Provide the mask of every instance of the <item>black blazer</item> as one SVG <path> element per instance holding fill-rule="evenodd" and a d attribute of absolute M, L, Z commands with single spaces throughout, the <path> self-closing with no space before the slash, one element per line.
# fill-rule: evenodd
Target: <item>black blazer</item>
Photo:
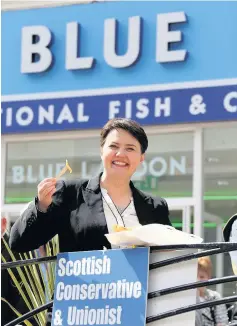
<path fill-rule="evenodd" d="M 35 249 L 46 243 L 58 233 L 59 238 L 60 252 L 66 252 L 96 250 L 101 250 L 104 246 L 109 249 L 111 247 L 104 234 L 108 233 L 108 230 L 103 208 L 102 194 L 100 188 L 100 174 L 90 180 L 62 181 L 57 182 L 55 194 L 53 196 L 53 201 L 46 213 L 39 212 L 36 207 L 37 198 L 29 204 L 28 208 L 25 210 L 12 227 L 10 237 L 10 244 L 11 248 L 19 252 L 23 252 Z M 165 200 L 159 197 L 152 197 L 136 189 L 131 181 L 131 187 L 136 211 L 139 222 L 143 225 L 147 224 L 156 223 L 171 225 L 169 218 L 169 212 L 167 204 Z"/>

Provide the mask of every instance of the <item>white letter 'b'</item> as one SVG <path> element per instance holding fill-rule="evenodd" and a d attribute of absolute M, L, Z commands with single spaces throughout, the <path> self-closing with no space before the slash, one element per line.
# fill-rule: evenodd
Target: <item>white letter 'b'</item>
<path fill-rule="evenodd" d="M 51 32 L 47 27 L 43 26 L 28 26 L 22 28 L 22 32 L 21 55 L 21 73 L 37 73 L 45 71 L 49 68 L 52 62 L 52 54 L 49 48 L 48 48 L 50 44 L 51 40 Z M 34 53 L 40 57 L 36 62 L 33 58 Z M 34 37 L 38 39 L 34 43 Z"/>

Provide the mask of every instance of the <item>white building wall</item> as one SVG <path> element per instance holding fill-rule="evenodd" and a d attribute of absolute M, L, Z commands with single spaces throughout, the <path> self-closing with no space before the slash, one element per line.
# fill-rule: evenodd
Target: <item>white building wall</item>
<path fill-rule="evenodd" d="M 57 0 L 29 0 L 31 1 L 17 0 L 14 1 L 10 0 L 2 0 L 1 3 L 1 9 L 2 11 L 15 10 L 27 9 L 36 8 L 49 7 L 64 6 L 68 5 L 81 3 L 82 4 L 86 3 L 101 2 L 105 2 L 102 0 L 95 0 L 97 1 L 91 0 L 63 0 L 65 1 Z"/>

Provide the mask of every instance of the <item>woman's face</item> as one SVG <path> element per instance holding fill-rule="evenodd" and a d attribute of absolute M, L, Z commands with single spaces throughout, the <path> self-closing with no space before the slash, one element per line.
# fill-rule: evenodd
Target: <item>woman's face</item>
<path fill-rule="evenodd" d="M 5 217 L 1 217 L 1 236 L 2 238 L 6 230 L 7 224 L 7 219 Z"/>
<path fill-rule="evenodd" d="M 198 281 L 208 281 L 210 278 L 209 274 L 204 270 L 200 268 L 198 268 Z M 204 296 L 204 292 L 206 288 L 207 287 L 200 287 L 198 290 L 200 295 L 203 296 Z"/>
<path fill-rule="evenodd" d="M 101 156 L 105 170 L 108 175 L 119 176 L 125 178 L 129 178 L 133 175 L 137 168 L 144 159 L 144 154 L 141 153 L 141 146 L 139 142 L 129 133 L 122 129 L 114 129 L 108 134 L 105 142 L 101 150 Z"/>
<path fill-rule="evenodd" d="M 199 269 L 198 272 L 198 280 L 201 281 L 206 281 L 210 279 L 209 274 L 205 271 L 201 269 Z"/>

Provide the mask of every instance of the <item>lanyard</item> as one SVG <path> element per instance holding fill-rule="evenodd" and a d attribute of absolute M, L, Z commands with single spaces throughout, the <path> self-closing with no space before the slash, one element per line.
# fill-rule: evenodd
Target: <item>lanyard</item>
<path fill-rule="evenodd" d="M 104 200 L 107 205 L 107 207 L 108 207 L 115 218 L 118 225 L 119 225 L 119 220 L 120 219 L 121 219 L 124 227 L 125 227 L 125 223 L 123 217 L 122 217 L 123 212 L 127 209 L 130 204 L 129 202 L 128 206 L 122 211 L 122 213 L 120 213 L 117 207 L 114 203 L 111 198 L 110 198 L 112 202 L 113 206 L 114 209 L 111 208 L 111 207 L 106 200 L 102 192 L 102 196 Z M 117 218 L 119 217 L 119 219 Z"/>

